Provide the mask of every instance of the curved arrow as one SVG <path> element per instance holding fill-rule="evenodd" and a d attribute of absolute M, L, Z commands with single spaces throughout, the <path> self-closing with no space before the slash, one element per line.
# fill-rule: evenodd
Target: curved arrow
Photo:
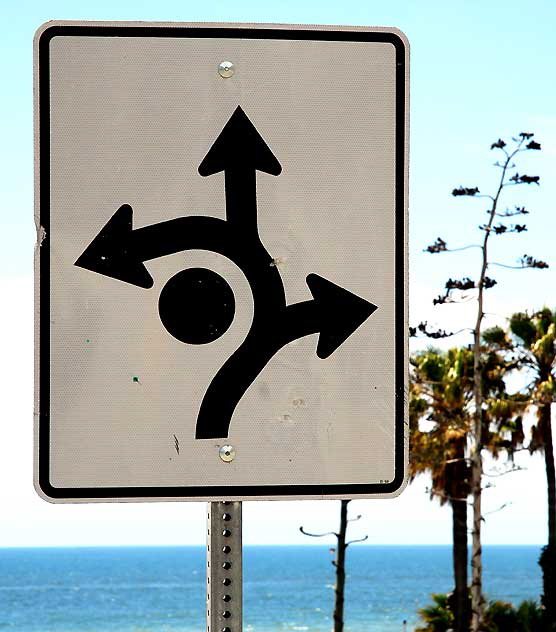
<path fill-rule="evenodd" d="M 152 288 L 154 281 L 144 265 L 145 261 L 187 250 L 198 249 L 212 251 L 227 257 L 239 267 L 247 278 L 253 292 L 256 316 L 284 307 L 286 302 L 282 280 L 277 267 L 272 265 L 273 259 L 260 242 L 246 241 L 226 220 L 205 216 L 185 216 L 133 230 L 133 211 L 131 206 L 124 204 L 115 213 L 77 260 L 74 265 L 144 288 Z"/>
<path fill-rule="evenodd" d="M 242 109 L 238 106 L 199 166 L 199 175 L 208 176 L 221 171 L 225 171 L 226 220 L 205 216 L 185 216 L 133 230 L 133 209 L 125 203 L 114 214 L 77 260 L 74 265 L 144 288 L 151 288 L 154 282 L 144 263 L 149 260 L 186 250 L 199 249 L 216 252 L 228 258 L 240 268 L 250 284 L 254 301 L 253 323 L 246 339 L 219 370 L 209 386 L 201 404 L 196 427 L 196 439 L 227 437 L 231 418 L 240 399 L 273 356 L 285 345 L 301 337 L 318 333 L 317 357 L 327 358 L 376 310 L 376 306 L 314 273 L 306 278 L 313 300 L 287 306 L 282 279 L 270 255 L 261 243 L 257 227 L 256 170 L 279 176 L 282 167 Z"/>
<path fill-rule="evenodd" d="M 285 345 L 302 337 L 315 333 L 319 333 L 317 356 L 323 360 L 330 355 L 377 309 L 375 305 L 315 274 L 310 274 L 306 280 L 314 299 L 285 307 L 270 323 L 266 322 L 260 326 L 254 322 L 246 339 L 221 368 L 212 381 L 202 401 L 197 420 L 196 439 L 224 438 L 228 436 L 230 422 L 237 405 L 249 387 L 275 354 Z"/>

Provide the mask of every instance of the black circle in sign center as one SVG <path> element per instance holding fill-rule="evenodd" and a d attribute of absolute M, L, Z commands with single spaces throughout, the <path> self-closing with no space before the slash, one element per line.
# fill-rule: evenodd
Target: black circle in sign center
<path fill-rule="evenodd" d="M 171 277 L 162 290 L 159 299 L 159 313 L 163 325 L 172 336 L 184 343 L 197 345 L 210 343 L 222 336 L 232 323 L 235 312 L 235 299 L 231 287 L 223 277 L 213 271 L 203 268 L 188 268 Z"/>

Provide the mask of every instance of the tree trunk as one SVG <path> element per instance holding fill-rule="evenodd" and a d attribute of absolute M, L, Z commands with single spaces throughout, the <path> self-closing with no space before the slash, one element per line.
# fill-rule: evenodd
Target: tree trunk
<path fill-rule="evenodd" d="M 334 624 L 334 632 L 343 632 L 344 622 L 344 603 L 345 581 L 345 555 L 347 546 L 346 543 L 347 519 L 347 506 L 350 500 L 341 500 L 341 505 L 340 528 L 337 537 L 338 542 L 337 547 L 335 564 L 336 570 L 335 603 L 333 616 Z"/>
<path fill-rule="evenodd" d="M 544 547 L 539 560 L 543 575 L 543 594 L 541 600 L 544 610 L 544 617 L 547 624 L 547 630 L 556 629 L 556 481 L 551 420 L 551 403 L 539 406 L 539 421 L 542 425 L 548 496 L 548 544 Z"/>
<path fill-rule="evenodd" d="M 473 526 L 472 549 L 472 583 L 471 588 L 472 622 L 472 632 L 480 632 L 483 618 L 482 569 L 482 547 L 481 542 L 482 512 L 481 508 L 482 494 L 481 484 L 482 478 L 482 459 L 480 453 L 473 461 L 472 471 L 473 487 L 472 485 L 473 501 Z"/>
<path fill-rule="evenodd" d="M 453 499 L 451 502 L 452 508 L 453 530 L 453 565 L 455 586 L 453 600 L 453 608 L 455 623 L 454 632 L 469 632 L 470 614 L 469 608 L 468 575 L 467 510 L 467 500 Z"/>
<path fill-rule="evenodd" d="M 472 570 L 471 597 L 471 608 L 472 612 L 471 625 L 472 632 L 481 632 L 483 617 L 484 602 L 482 586 L 482 549 L 481 540 L 482 518 L 482 464 L 483 429 L 482 406 L 483 401 L 482 392 L 482 376 L 480 350 L 481 339 L 480 334 L 483 315 L 482 294 L 482 289 L 479 289 L 479 306 L 476 327 L 474 333 L 474 398 L 475 408 L 474 412 L 473 435 L 474 444 L 471 459 L 471 492 L 473 500 L 472 556 L 471 564 Z M 483 251 L 483 270 L 481 276 L 482 281 L 486 267 L 486 241 Z"/>
<path fill-rule="evenodd" d="M 471 596 L 471 608 L 472 612 L 471 623 L 471 632 L 480 632 L 483 618 L 482 565 L 482 548 L 481 544 L 482 510 L 481 506 L 482 498 L 482 434 L 483 430 L 482 409 L 482 378 L 480 362 L 480 329 L 482 317 L 482 291 L 479 290 L 479 315 L 474 335 L 474 397 L 475 405 L 473 431 L 474 443 L 471 461 L 471 490 L 473 501 L 472 557 L 471 563 L 472 571 Z"/>
<path fill-rule="evenodd" d="M 505 165 L 498 191 L 489 214 L 489 222 L 486 228 L 482 249 L 482 265 L 478 285 L 478 307 L 476 324 L 474 330 L 473 369 L 474 386 L 473 390 L 474 408 L 473 436 L 474 444 L 471 456 L 471 492 L 473 499 L 472 560 L 471 606 L 472 610 L 471 628 L 472 632 L 480 632 L 483 620 L 484 599 L 482 588 L 482 549 L 481 544 L 482 510 L 481 506 L 482 496 L 482 476 L 483 416 L 482 412 L 483 402 L 481 355 L 481 326 L 484 315 L 483 308 L 483 300 L 484 286 L 488 261 L 488 240 L 496 212 L 498 198 L 503 187 L 504 175 L 510 160 L 509 157 Z"/>

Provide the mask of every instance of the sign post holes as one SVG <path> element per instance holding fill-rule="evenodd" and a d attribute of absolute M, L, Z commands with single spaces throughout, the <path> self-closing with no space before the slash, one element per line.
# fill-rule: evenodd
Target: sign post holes
<path fill-rule="evenodd" d="M 242 628 L 242 502 L 236 502 L 224 501 L 207 503 L 207 518 L 208 522 L 207 537 L 207 632 L 241 632 Z"/>

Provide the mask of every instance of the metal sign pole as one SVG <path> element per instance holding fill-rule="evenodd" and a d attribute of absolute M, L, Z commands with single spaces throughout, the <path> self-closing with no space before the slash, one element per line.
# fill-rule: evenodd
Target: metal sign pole
<path fill-rule="evenodd" d="M 207 517 L 208 521 L 207 536 L 207 632 L 242 632 L 242 502 L 224 501 L 207 503 Z"/>

